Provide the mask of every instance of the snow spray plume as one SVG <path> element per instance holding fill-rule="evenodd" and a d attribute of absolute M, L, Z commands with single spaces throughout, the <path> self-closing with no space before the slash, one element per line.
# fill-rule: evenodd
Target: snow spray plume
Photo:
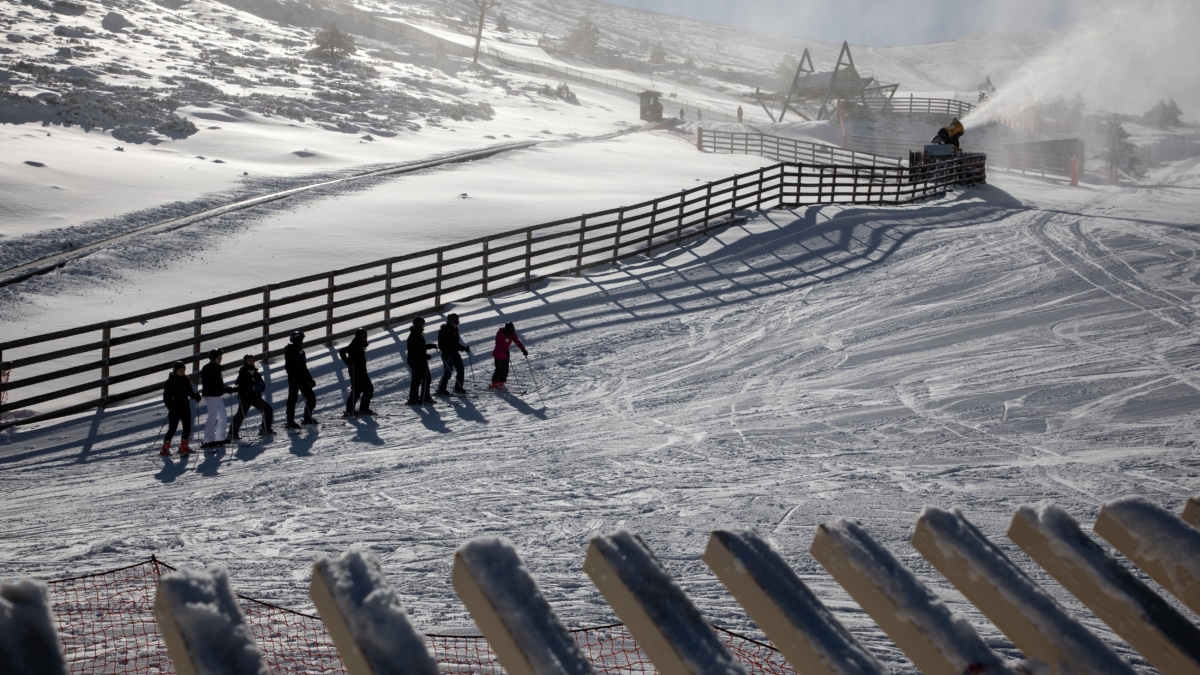
<path fill-rule="evenodd" d="M 998 90 L 988 101 L 964 118 L 964 125 L 973 126 L 1015 118 L 1036 107 L 1079 96 L 1089 109 L 1136 114 L 1144 112 L 1163 99 L 1174 99 L 1187 115 L 1200 113 L 1200 77 L 1195 69 L 1200 60 L 1200 4 L 1193 0 L 1117 0 L 1098 4 L 1095 14 L 1066 31 L 1057 43 L 1035 58 L 1009 81 L 996 83 Z"/>

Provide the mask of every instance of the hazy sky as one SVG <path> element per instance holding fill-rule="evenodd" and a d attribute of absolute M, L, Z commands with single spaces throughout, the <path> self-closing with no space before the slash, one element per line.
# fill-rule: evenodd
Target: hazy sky
<path fill-rule="evenodd" d="M 957 39 L 980 30 L 1000 31 L 1063 27 L 1092 12 L 1105 2 L 1094 0 L 605 0 L 610 3 L 725 24 L 761 29 L 829 42 L 849 41 L 853 44 L 876 46 L 933 42 Z"/>

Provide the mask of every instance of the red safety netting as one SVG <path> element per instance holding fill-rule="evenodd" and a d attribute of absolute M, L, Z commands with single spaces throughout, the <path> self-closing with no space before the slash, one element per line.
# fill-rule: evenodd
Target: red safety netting
<path fill-rule="evenodd" d="M 93 674 L 175 674 L 154 618 L 153 607 L 158 577 L 174 568 L 154 558 L 146 562 L 107 572 L 49 583 L 51 604 L 71 673 Z M 246 618 L 272 672 L 311 675 L 342 674 L 346 672 L 329 635 L 319 618 L 239 595 Z M 648 675 L 656 672 L 623 624 L 576 629 L 572 633 L 599 675 Z M 426 644 L 443 672 L 500 675 L 504 672 L 486 640 L 479 636 L 426 635 Z M 717 628 L 718 635 L 752 675 L 795 675 L 780 653 L 769 645 Z"/>

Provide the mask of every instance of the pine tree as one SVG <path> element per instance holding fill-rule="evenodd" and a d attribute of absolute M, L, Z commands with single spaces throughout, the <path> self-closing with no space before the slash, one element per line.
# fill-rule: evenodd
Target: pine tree
<path fill-rule="evenodd" d="M 589 17 L 585 15 L 579 21 L 567 38 L 566 43 L 567 49 L 574 54 L 587 57 L 595 54 L 599 45 L 600 32 L 598 28 L 594 25 Z"/>
<path fill-rule="evenodd" d="M 316 55 L 334 58 L 342 58 L 355 54 L 357 50 L 353 36 L 346 33 L 341 32 L 336 24 L 327 25 L 325 29 L 319 30 L 314 38 L 315 49 Z"/>

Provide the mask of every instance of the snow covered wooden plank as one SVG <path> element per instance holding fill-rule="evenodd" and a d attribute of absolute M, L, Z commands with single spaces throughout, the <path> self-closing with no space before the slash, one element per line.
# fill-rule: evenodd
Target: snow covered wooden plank
<path fill-rule="evenodd" d="M 1069 615 L 1051 596 L 1018 567 L 956 508 L 949 511 L 927 506 L 918 521 L 912 541 L 914 547 L 1026 655 L 1053 666 L 1056 672 L 1078 672 L 1132 675 L 1136 672 L 1102 641 Z"/>
<path fill-rule="evenodd" d="M 0 583 L 0 672 L 9 675 L 67 675 L 68 671 L 50 608 L 47 587 L 44 583 L 31 580 L 18 580 L 12 583 Z"/>
<path fill-rule="evenodd" d="M 1194 611 L 1200 612 L 1200 532 L 1169 511 L 1143 497 L 1135 496 L 1111 501 L 1103 507 L 1093 530 Z"/>
<path fill-rule="evenodd" d="M 890 672 L 864 648 L 818 599 L 774 549 L 755 532 L 748 530 L 719 530 L 711 533 L 703 560 L 797 671 L 806 675 L 882 675 Z"/>
<path fill-rule="evenodd" d="M 349 675 L 438 675 L 437 664 L 426 648 L 423 636 L 412 626 L 395 590 L 387 580 L 376 556 L 358 551 L 349 551 L 337 559 L 321 558 L 314 563 L 310 585 L 310 597 L 337 647 L 338 653 Z"/>
<path fill-rule="evenodd" d="M 1182 519 L 1192 525 L 1193 527 L 1200 528 L 1200 497 L 1191 497 L 1185 505 L 1182 515 Z"/>
<path fill-rule="evenodd" d="M 452 573 L 453 586 L 509 675 L 591 675 L 595 672 L 573 637 L 561 623 L 510 543 L 495 537 L 480 537 L 462 544 L 456 552 Z"/>
<path fill-rule="evenodd" d="M 943 602 L 856 522 L 840 518 L 818 526 L 810 552 L 925 675 L 960 675 L 967 672 L 1012 673 L 1008 665 L 986 645 L 966 619 L 950 611 Z"/>
<path fill-rule="evenodd" d="M 745 675 L 746 670 L 727 649 L 701 614 L 640 538 L 624 531 L 591 539 L 583 568 L 661 675 Z"/>
<path fill-rule="evenodd" d="M 1049 502 L 1019 507 L 1007 536 L 1157 668 L 1164 673 L 1183 674 L 1200 674 L 1200 631 L 1161 597 L 1156 594 L 1093 541 L 1063 509 Z"/>
<path fill-rule="evenodd" d="M 205 572 L 181 570 L 163 575 L 158 581 L 154 612 L 169 654 L 178 675 L 269 675 L 263 652 L 256 646 L 252 634 L 230 585 L 227 573 L 222 566 L 214 566 Z"/>

